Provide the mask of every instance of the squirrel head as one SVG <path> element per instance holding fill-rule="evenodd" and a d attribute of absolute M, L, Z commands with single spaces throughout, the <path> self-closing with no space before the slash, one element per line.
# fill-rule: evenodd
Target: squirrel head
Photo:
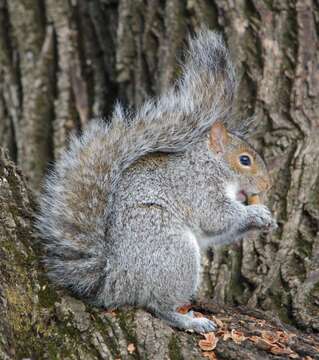
<path fill-rule="evenodd" d="M 210 135 L 209 142 L 211 150 L 228 165 L 229 169 L 236 174 L 239 182 L 240 192 L 247 198 L 254 195 L 261 195 L 271 188 L 271 181 L 264 161 L 254 148 L 241 138 L 229 132 L 223 124 L 217 121 L 213 125 L 210 131 Z"/>

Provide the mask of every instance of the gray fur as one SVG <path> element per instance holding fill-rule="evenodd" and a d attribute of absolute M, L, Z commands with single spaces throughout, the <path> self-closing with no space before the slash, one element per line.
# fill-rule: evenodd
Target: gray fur
<path fill-rule="evenodd" d="M 214 325 L 211 321 L 177 313 L 176 308 L 190 302 L 194 297 L 200 282 L 200 251 L 211 244 L 231 242 L 252 228 L 271 228 L 274 223 L 268 210 L 262 205 L 244 206 L 229 194 L 229 186 L 243 189 L 248 193 L 258 192 L 252 178 L 239 176 L 229 166 L 223 157 L 217 156 L 209 147 L 209 130 L 216 120 L 226 122 L 231 113 L 236 87 L 235 72 L 229 58 L 228 52 L 220 36 L 207 30 L 203 30 L 191 41 L 182 77 L 174 87 L 157 99 L 145 103 L 135 115 L 128 118 L 121 107 L 117 106 L 109 126 L 100 121 L 92 121 L 80 138 L 72 138 L 69 149 L 56 164 L 54 171 L 48 176 L 37 222 L 37 226 L 42 236 L 49 277 L 56 283 L 66 287 L 97 305 L 112 308 L 127 304 L 145 307 L 175 326 L 183 329 L 191 328 L 198 332 L 213 331 Z M 262 173 L 267 170 L 262 162 Z M 235 142 L 243 141 L 233 136 Z"/>

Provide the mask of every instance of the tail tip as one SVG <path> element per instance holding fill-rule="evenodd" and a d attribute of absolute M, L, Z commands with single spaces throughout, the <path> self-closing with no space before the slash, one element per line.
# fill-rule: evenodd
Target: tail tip
<path fill-rule="evenodd" d="M 233 67 L 229 56 L 229 52 L 225 44 L 223 37 L 219 32 L 211 30 L 205 27 L 202 27 L 196 32 L 194 36 L 189 39 L 188 61 L 194 65 L 204 68 L 208 67 L 215 71 L 219 71 L 223 69 L 233 71 Z"/>

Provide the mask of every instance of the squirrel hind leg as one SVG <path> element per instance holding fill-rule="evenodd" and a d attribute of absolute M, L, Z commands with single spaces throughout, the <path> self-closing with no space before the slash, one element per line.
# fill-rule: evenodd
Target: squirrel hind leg
<path fill-rule="evenodd" d="M 185 314 L 181 314 L 175 311 L 162 312 L 156 311 L 156 315 L 162 319 L 167 323 L 172 326 L 182 330 L 193 330 L 198 333 L 205 333 L 215 331 L 217 327 L 214 322 L 204 317 L 198 318 L 194 317 L 192 311 Z"/>

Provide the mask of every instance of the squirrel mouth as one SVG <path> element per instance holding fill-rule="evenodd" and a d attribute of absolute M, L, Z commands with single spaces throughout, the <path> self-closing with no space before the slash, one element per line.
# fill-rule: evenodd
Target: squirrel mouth
<path fill-rule="evenodd" d="M 236 200 L 246 205 L 248 205 L 248 197 L 247 193 L 243 190 L 242 190 L 237 193 Z"/>
<path fill-rule="evenodd" d="M 236 197 L 237 201 L 238 201 L 247 206 L 248 205 L 253 205 L 260 204 L 261 202 L 260 194 L 252 194 L 248 195 L 244 190 L 242 190 L 238 192 Z"/>

